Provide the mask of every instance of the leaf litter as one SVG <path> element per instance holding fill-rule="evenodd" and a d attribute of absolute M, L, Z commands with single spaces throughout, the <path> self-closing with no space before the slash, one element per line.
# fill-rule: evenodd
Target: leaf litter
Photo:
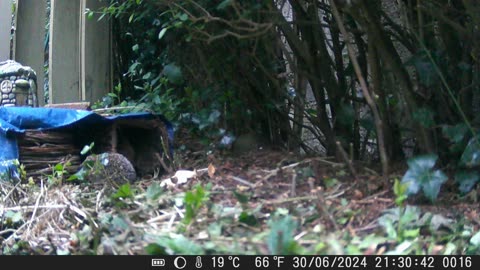
<path fill-rule="evenodd" d="M 183 164 L 177 171 L 167 175 L 155 175 L 116 189 L 109 186 L 65 182 L 59 185 L 48 185 L 43 180 L 38 184 L 0 182 L 0 212 L 1 222 L 0 232 L 1 254 L 113 254 L 117 255 L 158 254 L 291 254 L 299 253 L 318 254 L 343 254 L 347 252 L 365 254 L 382 254 L 390 242 L 378 220 L 387 210 L 395 207 L 395 198 L 392 191 L 394 178 L 400 178 L 406 168 L 399 169 L 397 174 L 385 179 L 363 164 L 355 163 L 355 177 L 347 165 L 328 158 L 298 156 L 290 153 L 265 149 L 236 156 L 213 152 L 196 152 L 193 159 L 188 152 L 180 153 Z M 435 223 L 439 227 L 452 228 L 451 219 L 459 219 L 458 215 L 463 215 L 474 221 L 474 226 L 478 228 L 478 203 L 458 204 L 456 213 L 451 211 L 451 205 L 446 197 L 444 203 L 424 204 L 421 212 L 435 212 Z M 367 238 L 369 245 L 359 245 Z M 277 235 L 283 235 L 287 238 L 278 239 Z"/>

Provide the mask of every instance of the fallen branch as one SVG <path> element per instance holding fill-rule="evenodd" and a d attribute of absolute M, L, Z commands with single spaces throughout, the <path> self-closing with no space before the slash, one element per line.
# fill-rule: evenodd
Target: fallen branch
<path fill-rule="evenodd" d="M 234 176 L 228 176 L 228 178 L 230 178 L 240 183 L 248 186 L 252 188 L 254 188 L 256 185 L 249 182 L 241 178 Z"/>

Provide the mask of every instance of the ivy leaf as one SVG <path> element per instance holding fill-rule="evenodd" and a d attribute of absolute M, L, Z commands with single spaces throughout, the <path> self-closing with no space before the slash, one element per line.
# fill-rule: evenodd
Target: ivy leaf
<path fill-rule="evenodd" d="M 241 204 L 247 204 L 249 201 L 249 197 L 241 193 L 234 191 L 233 192 L 233 193 L 236 198 L 240 203 Z"/>
<path fill-rule="evenodd" d="M 151 201 L 155 201 L 156 200 L 162 195 L 163 191 L 162 187 L 157 183 L 152 183 L 147 189 L 146 194 L 146 198 Z"/>
<path fill-rule="evenodd" d="M 166 251 L 165 247 L 159 245 L 154 243 L 149 243 L 145 248 L 146 253 L 149 255 L 168 255 L 167 251 Z"/>
<path fill-rule="evenodd" d="M 250 214 L 246 212 L 242 212 L 239 217 L 239 222 L 241 222 L 250 226 L 255 226 L 259 223 L 258 222 L 254 215 Z"/>
<path fill-rule="evenodd" d="M 168 250 L 174 254 L 195 255 L 203 255 L 204 252 L 201 246 L 189 239 L 182 235 L 175 235 L 171 237 L 166 237 L 158 238 L 155 243 L 158 246 L 151 246 L 148 251 L 151 252 L 162 253 Z"/>
<path fill-rule="evenodd" d="M 342 103 L 336 114 L 336 119 L 341 125 L 346 127 L 351 126 L 352 126 L 355 120 L 355 112 L 352 106 L 348 106 L 347 104 L 343 103 Z"/>
<path fill-rule="evenodd" d="M 437 197 L 439 193 L 441 186 L 448 178 L 443 172 L 439 170 L 436 170 L 432 172 L 434 173 L 426 173 L 424 177 L 423 190 L 426 196 L 432 201 L 434 201 Z"/>
<path fill-rule="evenodd" d="M 459 189 L 462 193 L 466 193 L 470 192 L 476 183 L 480 180 L 480 176 L 479 172 L 475 171 L 468 171 L 462 170 L 455 173 L 455 182 L 459 185 Z"/>
<path fill-rule="evenodd" d="M 119 188 L 115 194 L 113 194 L 113 198 L 117 199 L 120 198 L 133 198 L 134 195 L 132 190 L 130 186 L 131 185 L 127 183 L 119 187 Z"/>
<path fill-rule="evenodd" d="M 183 82 L 183 76 L 180 67 L 174 64 L 169 64 L 165 66 L 163 70 L 163 74 L 167 77 L 170 82 L 174 84 L 182 84 Z"/>
<path fill-rule="evenodd" d="M 218 122 L 219 118 L 221 115 L 220 111 L 219 111 L 215 109 L 216 110 L 214 110 L 209 114 L 208 121 L 209 123 L 213 124 Z"/>
<path fill-rule="evenodd" d="M 460 164 L 461 166 L 465 166 L 469 168 L 474 167 L 480 165 L 480 135 L 478 135 L 470 139 L 460 159 Z"/>
<path fill-rule="evenodd" d="M 468 126 L 463 123 L 458 124 L 453 126 L 447 125 L 442 126 L 442 132 L 444 136 L 454 143 L 458 143 L 462 141 L 466 134 L 468 130 Z"/>
<path fill-rule="evenodd" d="M 216 8 L 217 10 L 221 10 L 226 8 L 227 7 L 231 5 L 232 0 L 225 0 L 221 2 Z"/>
<path fill-rule="evenodd" d="M 179 17 L 180 20 L 183 21 L 187 21 L 188 19 L 188 15 L 186 13 L 182 13 Z"/>
<path fill-rule="evenodd" d="M 431 127 L 435 125 L 434 117 L 434 113 L 428 108 L 420 108 L 413 112 L 413 119 L 418 122 L 423 126 L 427 128 Z"/>
<path fill-rule="evenodd" d="M 418 193 L 422 189 L 427 197 L 432 201 L 434 201 L 438 195 L 441 185 L 447 180 L 447 176 L 443 172 L 439 170 L 432 171 L 438 157 L 439 156 L 433 155 L 425 155 L 412 158 L 407 161 L 409 169 L 405 174 L 402 179 L 401 183 L 408 183 L 407 194 L 410 195 Z"/>
<path fill-rule="evenodd" d="M 474 234 L 470 240 L 470 244 L 474 245 L 476 247 L 480 247 L 480 231 Z"/>
<path fill-rule="evenodd" d="M 290 255 L 295 254 L 295 249 L 296 243 L 294 239 L 294 233 L 297 226 L 297 222 L 289 215 L 282 217 L 275 216 L 269 220 L 268 224 L 270 228 L 270 231 L 267 237 L 267 245 L 271 254 L 281 254 Z"/>

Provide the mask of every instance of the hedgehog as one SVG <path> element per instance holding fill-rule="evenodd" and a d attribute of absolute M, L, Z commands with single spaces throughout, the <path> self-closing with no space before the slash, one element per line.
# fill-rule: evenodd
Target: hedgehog
<path fill-rule="evenodd" d="M 81 168 L 84 172 L 84 178 L 88 181 L 97 184 L 108 182 L 118 186 L 135 181 L 137 177 L 135 169 L 131 162 L 126 157 L 121 154 L 108 152 L 108 153 L 95 154 L 88 156 L 82 164 Z"/>

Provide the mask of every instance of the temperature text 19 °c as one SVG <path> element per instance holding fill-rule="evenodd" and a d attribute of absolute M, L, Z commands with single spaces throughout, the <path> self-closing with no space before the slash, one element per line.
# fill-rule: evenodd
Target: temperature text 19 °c
<path fill-rule="evenodd" d="M 213 268 L 225 268 L 223 267 L 230 268 L 230 267 L 239 268 L 240 266 L 240 258 L 235 256 L 216 256 L 212 257 L 212 264 Z"/>

